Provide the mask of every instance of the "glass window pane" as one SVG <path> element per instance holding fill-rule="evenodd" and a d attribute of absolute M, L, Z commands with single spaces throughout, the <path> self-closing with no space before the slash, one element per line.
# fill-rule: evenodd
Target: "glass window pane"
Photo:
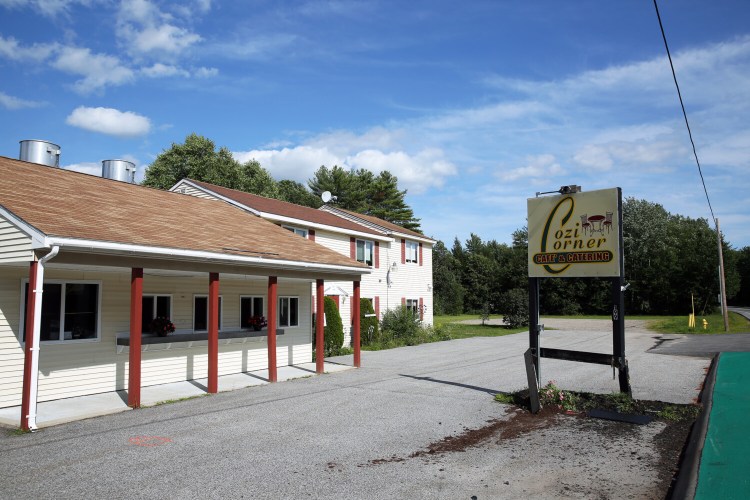
<path fill-rule="evenodd" d="M 286 298 L 279 298 L 279 326 L 283 327 L 285 326 L 289 326 L 289 300 Z"/>
<path fill-rule="evenodd" d="M 208 297 L 194 297 L 194 318 L 193 323 L 195 331 L 206 331 L 208 328 Z"/>
<path fill-rule="evenodd" d="M 142 333 L 150 332 L 150 324 L 154 317 L 154 297 L 150 296 L 143 296 L 142 299 Z"/>
<path fill-rule="evenodd" d="M 64 325 L 65 339 L 95 338 L 97 334 L 98 284 L 65 284 L 65 312 Z"/>
<path fill-rule="evenodd" d="M 364 262 L 365 260 L 365 242 L 363 241 L 357 241 L 356 244 L 356 260 L 360 262 Z"/>
<path fill-rule="evenodd" d="M 43 285 L 42 304 L 40 327 L 40 341 L 53 341 L 60 340 L 60 321 L 62 284 L 51 284 L 47 283 Z M 20 334 L 25 343 L 26 336 L 26 317 L 28 310 L 28 305 L 27 303 L 29 284 L 27 283 L 24 289 L 24 295 L 23 299 L 24 307 L 24 331 Z"/>
<path fill-rule="evenodd" d="M 241 328 L 250 328 L 250 324 L 249 319 L 254 315 L 252 309 L 253 303 L 253 299 L 249 297 L 242 297 L 240 303 L 240 308 L 241 312 L 240 325 Z"/>
<path fill-rule="evenodd" d="M 290 298 L 290 307 L 289 305 L 290 313 L 290 319 L 289 326 L 298 326 L 298 298 Z"/>
<path fill-rule="evenodd" d="M 167 296 L 156 296 L 156 316 L 171 319 L 171 297 Z"/>
<path fill-rule="evenodd" d="M 254 298 L 253 299 L 253 314 L 255 315 L 262 316 L 264 315 L 263 304 L 263 298 L 261 297 L 256 297 Z"/>

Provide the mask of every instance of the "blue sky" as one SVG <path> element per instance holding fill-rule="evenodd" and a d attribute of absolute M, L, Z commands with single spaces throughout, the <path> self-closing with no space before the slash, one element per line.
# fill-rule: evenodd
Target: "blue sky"
<path fill-rule="evenodd" d="M 39 138 L 61 144 L 63 167 L 99 174 L 102 159 L 125 158 L 139 165 L 138 178 L 158 154 L 193 131 L 229 148 L 240 161 L 255 158 L 277 178 L 305 182 L 321 164 L 392 171 L 398 178 L 426 233 L 450 244 L 455 236 L 464 241 L 471 233 L 509 243 L 514 230 L 525 225 L 526 198 L 569 184 L 579 184 L 586 190 L 621 186 L 625 195 L 660 203 L 671 212 L 694 217 L 710 218 L 651 1 L 410 1 L 265 1 L 225 2 L 196 0 L 173 3 L 142 0 L 0 0 L 0 155 L 17 157 L 19 139 Z M 726 238 L 736 247 L 750 246 L 750 7 L 749 1 L 661 0 L 660 8 L 712 204 Z"/>

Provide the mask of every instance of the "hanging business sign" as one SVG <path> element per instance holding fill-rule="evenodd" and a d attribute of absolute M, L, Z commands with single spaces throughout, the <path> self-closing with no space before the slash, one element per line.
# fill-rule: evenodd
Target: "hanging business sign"
<path fill-rule="evenodd" d="M 620 277 L 620 245 L 621 219 L 620 214 L 621 196 L 619 188 L 608 189 L 528 199 L 528 277 Z"/>

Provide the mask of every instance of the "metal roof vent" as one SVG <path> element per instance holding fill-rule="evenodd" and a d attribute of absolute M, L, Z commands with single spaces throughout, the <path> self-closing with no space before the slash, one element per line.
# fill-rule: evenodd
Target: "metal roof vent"
<path fill-rule="evenodd" d="M 136 167 L 134 163 L 124 160 L 117 159 L 113 160 L 102 160 L 102 177 L 133 184 L 135 180 Z"/>
<path fill-rule="evenodd" d="M 20 149 L 19 160 L 45 165 L 52 167 L 59 168 L 60 146 L 50 142 L 42 140 L 20 140 Z"/>

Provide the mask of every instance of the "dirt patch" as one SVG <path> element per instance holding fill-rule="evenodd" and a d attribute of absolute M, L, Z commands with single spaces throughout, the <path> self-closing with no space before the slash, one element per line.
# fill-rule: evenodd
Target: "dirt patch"
<path fill-rule="evenodd" d="M 558 457 L 561 463 L 576 464 L 596 463 L 603 455 L 622 457 L 635 466 L 652 471 L 656 483 L 651 490 L 655 498 L 664 498 L 670 490 L 679 468 L 682 452 L 692 426 L 700 411 L 697 405 L 674 405 L 657 401 L 631 400 L 626 401 L 606 395 L 582 393 L 579 402 L 588 408 L 598 408 L 654 417 L 648 441 L 643 442 L 642 426 L 629 423 L 589 418 L 586 411 L 568 412 L 550 404 L 535 415 L 519 406 L 508 406 L 503 418 L 490 420 L 482 427 L 469 429 L 428 444 L 425 448 L 403 456 L 396 455 L 371 460 L 357 467 L 377 466 L 420 458 L 434 464 L 440 463 L 447 454 L 464 452 L 472 448 L 485 447 L 489 449 L 498 444 L 507 447 L 515 447 L 515 454 L 521 456 L 541 452 L 528 447 L 534 441 L 539 447 L 539 439 L 529 441 L 526 437 L 543 436 L 544 446 L 554 449 L 557 444 L 562 444 L 571 431 L 583 441 L 600 443 L 593 450 L 584 446 L 567 447 Z M 578 486 L 570 484 L 558 493 L 564 496 L 572 495 Z M 594 484 L 589 484 L 584 496 L 600 494 Z"/>

